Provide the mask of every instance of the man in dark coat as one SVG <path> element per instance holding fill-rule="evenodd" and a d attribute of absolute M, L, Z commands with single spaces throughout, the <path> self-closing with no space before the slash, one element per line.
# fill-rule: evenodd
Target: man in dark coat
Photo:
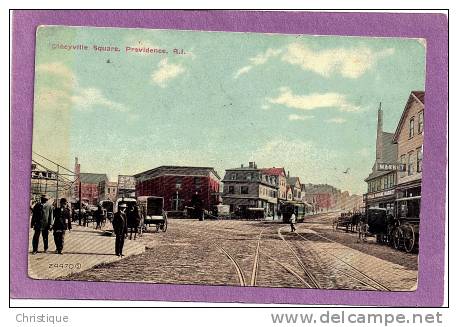
<path fill-rule="evenodd" d="M 115 255 L 123 257 L 122 251 L 123 251 L 124 240 L 127 235 L 127 225 L 126 208 L 126 204 L 120 204 L 118 210 L 114 215 L 112 223 L 114 232 L 116 236 L 115 247 Z"/>
<path fill-rule="evenodd" d="M 195 192 L 195 194 L 193 194 L 191 201 L 191 205 L 192 205 L 194 209 L 193 214 L 194 212 L 194 218 L 201 220 L 203 220 L 203 204 L 198 192 Z"/>
<path fill-rule="evenodd" d="M 33 234 L 32 244 L 33 250 L 32 254 L 36 254 L 38 251 L 39 242 L 40 234 L 42 235 L 44 247 L 44 252 L 46 252 L 48 248 L 48 234 L 51 227 L 53 223 L 53 209 L 51 204 L 47 203 L 48 199 L 46 195 L 42 195 L 40 201 L 34 206 L 32 215 L 31 226 L 34 230 L 34 236 Z"/>
<path fill-rule="evenodd" d="M 97 211 L 95 213 L 96 225 L 96 229 L 100 229 L 102 228 L 101 225 L 102 222 L 104 217 L 104 213 L 101 205 L 99 204 L 97 207 Z"/>
<path fill-rule="evenodd" d="M 56 253 L 61 254 L 64 246 L 64 239 L 66 230 L 71 230 L 72 226 L 71 225 L 71 218 L 70 211 L 67 205 L 67 201 L 65 198 L 61 198 L 60 203 L 60 207 L 55 209 L 54 210 L 54 222 L 52 227 L 53 231 L 54 240 L 56 247 Z"/>

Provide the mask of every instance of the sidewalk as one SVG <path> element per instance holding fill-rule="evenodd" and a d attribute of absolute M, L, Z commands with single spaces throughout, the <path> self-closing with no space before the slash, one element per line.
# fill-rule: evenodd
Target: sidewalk
<path fill-rule="evenodd" d="M 122 259 L 114 254 L 115 240 L 115 236 L 104 236 L 104 231 L 96 230 L 90 227 L 84 227 L 73 224 L 71 232 L 66 231 L 63 254 L 61 255 L 55 253 L 55 246 L 52 232 L 49 233 L 49 248 L 47 253 L 43 253 L 43 243 L 40 235 L 39 253 L 32 255 L 32 247 L 31 242 L 34 230 L 30 229 L 29 236 L 28 273 L 30 278 L 39 279 L 53 279 L 89 269 L 96 265 L 104 263 L 108 263 L 121 260 Z M 124 258 L 133 255 L 139 254 L 145 252 L 145 246 L 136 241 L 126 239 L 123 252 Z"/>

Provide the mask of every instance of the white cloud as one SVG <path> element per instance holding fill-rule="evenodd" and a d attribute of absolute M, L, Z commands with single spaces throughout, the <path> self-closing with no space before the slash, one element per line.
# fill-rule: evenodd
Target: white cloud
<path fill-rule="evenodd" d="M 314 93 L 307 95 L 296 95 L 288 88 L 284 87 L 280 89 L 280 94 L 275 98 L 266 98 L 271 103 L 284 105 L 288 107 L 304 110 L 313 110 L 323 108 L 335 108 L 344 112 L 354 112 L 362 110 L 359 106 L 356 106 L 347 101 L 346 96 L 335 92 L 319 93 Z"/>
<path fill-rule="evenodd" d="M 159 62 L 157 70 L 153 72 L 151 78 L 152 82 L 162 87 L 166 87 L 169 80 L 171 80 L 184 73 L 187 70 L 180 64 L 174 64 L 168 62 L 168 58 L 165 58 Z"/>
<path fill-rule="evenodd" d="M 90 110 L 97 106 L 101 106 L 114 111 L 125 112 L 130 111 L 127 107 L 120 103 L 110 100 L 103 95 L 102 91 L 96 88 L 80 88 L 76 90 L 76 94 L 70 97 L 72 102 L 76 108 L 84 110 Z"/>
<path fill-rule="evenodd" d="M 339 117 L 335 117 L 333 118 L 327 119 L 326 121 L 327 123 L 342 124 L 346 122 L 347 120 L 343 118 Z"/>
<path fill-rule="evenodd" d="M 312 71 L 325 77 L 329 77 L 334 73 L 339 74 L 344 77 L 353 79 L 361 76 L 376 65 L 377 61 L 393 54 L 395 49 L 389 48 L 377 52 L 367 47 L 343 48 L 337 48 L 318 51 L 311 48 L 306 45 L 298 43 L 293 43 L 288 46 L 286 53 L 282 56 L 282 60 L 291 64 L 300 66 L 302 69 Z"/>
<path fill-rule="evenodd" d="M 235 80 L 236 79 L 241 75 L 248 73 L 252 68 L 256 66 L 265 64 L 270 58 L 276 57 L 283 51 L 280 49 L 276 49 L 268 48 L 264 53 L 260 53 L 254 57 L 250 58 L 249 59 L 249 60 L 251 64 L 243 67 L 238 70 L 237 71 L 234 75 Z"/>
<path fill-rule="evenodd" d="M 288 120 L 293 121 L 303 121 L 314 118 L 314 116 L 299 115 L 295 114 L 291 114 L 288 116 Z"/>
<path fill-rule="evenodd" d="M 78 85 L 77 79 L 73 71 L 64 64 L 60 62 L 54 62 L 50 63 L 46 63 L 37 65 L 36 70 L 37 74 L 39 75 L 43 74 L 58 80 L 60 87 L 67 89 L 77 87 Z"/>
<path fill-rule="evenodd" d="M 234 78 L 236 79 L 241 75 L 248 73 L 253 67 L 254 66 L 247 65 L 249 66 L 245 66 L 241 68 L 235 73 Z"/>
<path fill-rule="evenodd" d="M 55 62 L 37 65 L 38 78 L 49 77 L 53 78 L 52 86 L 40 87 L 37 92 L 36 99 L 36 104 L 40 110 L 54 110 L 54 108 L 59 108 L 62 110 L 68 110 L 71 106 L 78 110 L 92 110 L 95 106 L 103 107 L 110 110 L 121 112 L 127 112 L 131 109 L 122 104 L 107 98 L 100 89 L 92 87 L 82 87 L 79 83 L 77 78 L 73 71 L 67 66 L 61 62 Z"/>

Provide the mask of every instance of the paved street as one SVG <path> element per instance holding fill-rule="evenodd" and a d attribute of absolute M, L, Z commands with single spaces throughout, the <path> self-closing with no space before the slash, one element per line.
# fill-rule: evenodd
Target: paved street
<path fill-rule="evenodd" d="M 371 238 L 367 243 L 358 243 L 356 234 L 332 230 L 331 218 L 336 214 L 324 214 L 307 218 L 307 222 L 298 224 L 296 233 L 291 233 L 289 225 L 271 221 L 203 221 L 170 219 L 167 232 L 148 232 L 134 242 L 146 246 L 146 252 L 114 262 L 98 265 L 85 271 L 71 275 L 69 278 L 77 280 L 109 280 L 160 283 L 220 285 L 274 287 L 290 287 L 363 290 L 404 291 L 415 289 L 417 274 L 417 255 L 404 253 L 375 243 Z"/>
<path fill-rule="evenodd" d="M 39 253 L 32 255 L 32 246 L 31 242 L 34 230 L 30 229 L 29 236 L 29 254 L 28 258 L 29 268 L 29 276 L 36 279 L 54 279 L 74 273 L 86 270 L 94 266 L 121 260 L 121 258 L 114 255 L 114 248 L 115 238 L 110 236 L 104 236 L 104 232 L 90 227 L 85 227 L 74 225 L 71 232 L 66 231 L 64 246 L 63 255 L 56 254 L 52 232 L 49 233 L 49 248 L 47 253 L 43 253 L 43 246 L 42 239 L 40 236 Z M 124 254 L 127 256 L 139 254 L 145 251 L 145 246 L 140 243 L 127 240 L 124 247 Z M 106 228 L 110 229 L 109 224 Z"/>

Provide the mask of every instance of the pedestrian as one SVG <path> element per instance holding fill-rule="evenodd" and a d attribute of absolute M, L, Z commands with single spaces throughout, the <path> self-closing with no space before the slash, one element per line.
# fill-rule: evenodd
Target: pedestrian
<path fill-rule="evenodd" d="M 122 257 L 123 255 L 122 251 L 123 251 L 124 240 L 127 235 L 127 223 L 126 210 L 127 206 L 124 202 L 118 207 L 119 211 L 114 214 L 112 225 L 113 225 L 113 230 L 115 234 L 116 238 L 115 243 L 115 255 Z"/>
<path fill-rule="evenodd" d="M 56 253 L 61 254 L 63 250 L 64 244 L 65 231 L 68 230 L 70 231 L 72 227 L 71 220 L 70 210 L 67 205 L 67 200 L 64 198 L 60 198 L 60 207 L 54 209 L 54 222 L 52 226 L 55 245 L 56 245 Z"/>
<path fill-rule="evenodd" d="M 99 204 L 95 213 L 96 227 L 96 229 L 101 229 L 101 225 L 103 218 L 104 215 L 103 210 L 101 205 Z"/>
<path fill-rule="evenodd" d="M 295 212 L 293 211 L 291 216 L 290 219 L 291 232 L 295 232 L 296 228 L 295 229 L 296 217 Z"/>
<path fill-rule="evenodd" d="M 133 204 L 128 210 L 126 215 L 127 217 L 127 228 L 130 229 L 129 239 L 132 240 L 132 235 L 134 232 L 134 239 L 135 241 L 138 232 L 138 228 L 140 224 L 141 219 L 137 204 Z"/>
<path fill-rule="evenodd" d="M 32 254 L 36 254 L 38 251 L 39 242 L 40 234 L 42 235 L 44 247 L 44 251 L 46 254 L 48 247 L 48 237 L 49 231 L 53 223 L 53 209 L 52 205 L 48 203 L 48 198 L 46 195 L 42 195 L 39 202 L 34 206 L 32 215 L 31 226 L 34 230 L 34 234 L 32 240 L 32 244 L 33 250 Z"/>

